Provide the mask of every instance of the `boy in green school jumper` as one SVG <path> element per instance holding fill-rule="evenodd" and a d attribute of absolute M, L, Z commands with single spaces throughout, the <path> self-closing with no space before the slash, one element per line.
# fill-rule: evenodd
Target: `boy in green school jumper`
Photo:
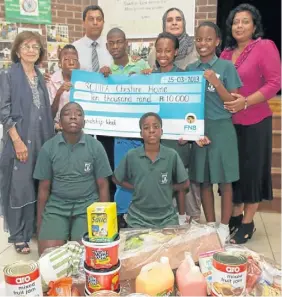
<path fill-rule="evenodd" d="M 71 102 L 66 104 L 62 109 L 60 115 L 60 124 L 62 128 L 62 132 L 45 143 L 40 151 L 37 161 L 34 173 L 34 178 L 39 180 L 38 207 L 38 243 L 40 255 L 46 248 L 64 245 L 67 240 L 80 241 L 83 235 L 87 230 L 86 208 L 95 201 L 105 202 L 109 201 L 109 189 L 108 178 L 112 173 L 106 153 L 101 143 L 89 135 L 85 135 L 82 130 L 84 126 L 84 113 L 82 108 L 79 104 Z"/>
<path fill-rule="evenodd" d="M 161 228 L 180 224 L 172 201 L 173 191 L 185 190 L 189 187 L 188 174 L 178 154 L 175 150 L 162 145 L 160 143 L 162 132 L 162 119 L 156 114 L 151 112 L 143 115 L 139 122 L 142 137 L 144 141 L 144 145 L 129 151 L 115 170 L 113 180 L 116 184 L 133 191 L 133 198 L 128 211 L 127 222 L 129 227 L 136 228 L 142 227 L 157 228 Z"/>
<path fill-rule="evenodd" d="M 100 71 L 106 77 L 110 75 L 128 75 L 146 73 L 152 72 L 148 63 L 142 59 L 137 61 L 133 61 L 127 52 L 128 46 L 128 42 L 126 39 L 125 33 L 119 28 L 113 28 L 108 32 L 107 37 L 107 48 L 114 60 L 113 64 L 109 67 L 103 67 Z M 141 139 L 115 138 L 114 140 L 114 167 L 116 168 L 122 159 L 129 150 L 133 148 L 136 148 L 142 145 Z M 123 214 L 126 214 L 130 203 L 132 199 L 132 191 L 118 186 L 114 198 L 117 204 L 119 227 L 126 227 L 126 224 L 123 218 Z"/>

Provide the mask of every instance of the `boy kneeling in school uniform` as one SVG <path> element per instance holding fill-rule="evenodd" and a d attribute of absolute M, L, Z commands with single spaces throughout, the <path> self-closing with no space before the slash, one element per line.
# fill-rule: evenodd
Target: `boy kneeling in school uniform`
<path fill-rule="evenodd" d="M 85 135 L 82 130 L 84 126 L 84 113 L 82 108 L 79 104 L 71 102 L 66 104 L 62 109 L 60 115 L 60 124 L 62 128 L 62 132 L 45 143 L 40 151 L 37 161 L 34 173 L 34 178 L 39 180 L 38 207 L 37 205 L 38 215 L 37 223 L 38 233 L 38 241 L 39 255 L 47 248 L 64 245 L 68 239 L 80 242 L 83 235 L 87 230 L 86 210 L 89 205 L 97 201 L 105 202 L 109 201 L 109 188 L 108 177 L 112 175 L 111 168 L 105 151 L 101 143 L 89 135 Z"/>
<path fill-rule="evenodd" d="M 162 121 L 158 114 L 150 112 L 142 116 L 139 123 L 144 144 L 136 149 L 131 149 L 122 160 L 114 172 L 113 180 L 116 184 L 128 189 L 133 190 L 133 198 L 128 210 L 127 220 L 128 226 L 133 228 L 146 227 L 161 228 L 180 224 L 173 202 L 173 191 L 186 190 L 189 186 L 188 174 L 178 154 L 175 150 L 160 144 L 160 140 L 162 135 Z"/>

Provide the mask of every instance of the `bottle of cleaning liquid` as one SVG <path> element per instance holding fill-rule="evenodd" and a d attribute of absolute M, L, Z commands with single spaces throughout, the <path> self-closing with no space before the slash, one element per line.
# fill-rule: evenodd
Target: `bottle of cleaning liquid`
<path fill-rule="evenodd" d="M 185 253 L 185 258 L 183 262 L 182 262 L 177 270 L 176 275 L 176 280 L 180 296 L 207 296 L 207 283 L 205 278 L 200 271 L 199 267 L 196 266 L 190 253 Z"/>
<path fill-rule="evenodd" d="M 147 265 L 143 267 L 140 273 L 136 279 L 136 293 L 140 293 L 145 294 L 152 296 L 169 296 L 173 294 L 174 290 L 174 275 L 169 263 L 169 259 L 166 257 L 161 257 L 159 262 L 154 262 Z"/>

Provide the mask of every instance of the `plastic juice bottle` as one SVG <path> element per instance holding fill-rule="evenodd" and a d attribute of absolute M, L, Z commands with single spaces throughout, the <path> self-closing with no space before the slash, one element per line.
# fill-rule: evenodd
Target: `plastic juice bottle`
<path fill-rule="evenodd" d="M 169 296 L 173 294 L 174 288 L 174 275 L 169 263 L 169 259 L 166 257 L 161 257 L 159 262 L 154 262 L 147 265 L 143 267 L 140 273 L 136 279 L 136 293 L 140 293 L 145 294 L 152 296 Z"/>
<path fill-rule="evenodd" d="M 190 253 L 185 253 L 185 258 L 183 262 L 182 262 L 177 270 L 176 275 L 176 280 L 179 292 L 181 296 L 207 296 L 207 283 L 205 278 L 200 271 L 199 267 L 197 267 L 194 263 L 194 262 Z"/>

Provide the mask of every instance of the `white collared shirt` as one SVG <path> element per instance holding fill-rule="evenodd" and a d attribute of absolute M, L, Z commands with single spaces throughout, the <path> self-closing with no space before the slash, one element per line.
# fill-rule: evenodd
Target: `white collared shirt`
<path fill-rule="evenodd" d="M 76 48 L 78 52 L 79 57 L 80 67 L 81 70 L 92 71 L 92 46 L 93 40 L 85 36 L 80 39 L 74 42 L 73 44 Z M 101 36 L 95 41 L 97 42 L 97 46 L 96 48 L 98 56 L 99 64 L 99 68 L 102 68 L 104 66 L 110 66 L 113 62 L 112 56 L 111 56 L 106 47 L 106 40 Z"/>

